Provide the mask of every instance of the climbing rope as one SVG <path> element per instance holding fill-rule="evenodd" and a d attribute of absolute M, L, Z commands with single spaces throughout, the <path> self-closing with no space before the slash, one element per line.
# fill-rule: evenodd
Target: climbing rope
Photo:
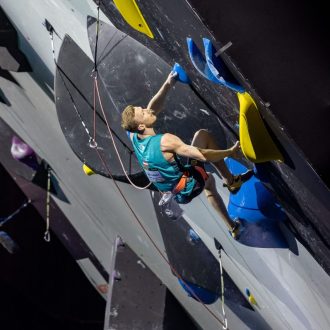
<path fill-rule="evenodd" d="M 100 153 L 99 148 L 95 147 L 94 148 L 100 159 L 105 169 L 106 169 L 116 188 L 135 219 L 152 244 L 159 254 L 168 265 L 175 276 L 183 282 L 186 286 L 191 296 L 195 298 L 222 326 L 226 326 L 225 325 L 222 320 L 211 310 L 201 300 L 184 280 L 172 265 L 164 254 L 152 238 L 135 212 L 116 181 L 114 178 L 110 169 L 107 165 L 104 159 Z M 127 173 L 121 160 L 120 155 L 114 141 L 113 135 L 108 122 L 105 115 L 99 91 L 97 77 L 97 67 L 96 70 L 96 78 L 96 82 L 95 86 L 99 101 L 103 114 L 105 120 L 113 143 L 116 151 L 117 156 L 120 158 L 120 162 L 126 176 L 129 181 L 135 188 L 140 189 L 145 189 L 151 185 L 151 181 L 146 187 L 139 187 L 134 184 L 129 178 Z M 74 100 L 68 88 L 65 83 L 66 90 L 67 89 L 70 95 L 70 99 L 79 118 L 83 124 L 88 135 L 91 141 L 95 142 L 96 147 L 97 146 L 96 142 L 91 136 L 86 126 L 83 122 L 82 118 L 78 110 Z M 58 67 L 57 65 L 54 48 L 53 37 L 53 29 L 49 30 L 52 42 L 53 52 L 53 56 L 56 67 Z M 49 202 L 47 202 L 48 207 L 47 208 L 48 219 L 47 224 L 47 229 L 45 233 L 49 233 Z M 50 171 L 49 173 L 49 187 L 50 185 Z M 46 200 L 49 200 L 48 196 Z M 48 180 L 47 185 L 48 187 Z"/>
<path fill-rule="evenodd" d="M 99 0 L 97 4 L 97 13 L 96 30 L 96 42 L 94 54 L 94 71 L 97 72 L 97 60 L 96 62 L 97 57 L 97 53 L 98 47 L 97 48 L 98 43 L 99 31 L 99 27 L 100 5 L 100 0 Z"/>
<path fill-rule="evenodd" d="M 132 208 L 124 195 L 121 191 L 115 180 L 114 180 L 110 170 L 102 158 L 98 150 L 96 150 L 103 164 L 107 169 L 113 181 L 123 198 L 127 205 L 138 222 L 143 230 L 149 238 L 152 243 L 156 249 L 162 257 L 167 263 L 170 267 L 173 272 L 186 286 L 191 295 L 198 301 L 203 304 L 204 307 L 221 323 L 224 330 L 228 329 L 228 324 L 224 307 L 224 287 L 223 272 L 221 258 L 221 250 L 219 250 L 219 257 L 221 280 L 221 300 L 222 312 L 224 321 L 222 321 L 210 310 L 207 307 L 197 296 L 190 287 L 185 282 L 173 267 L 167 259 L 160 250 L 156 244 L 148 233 L 143 225 Z M 116 144 L 112 135 L 108 121 L 106 117 L 102 102 L 99 91 L 97 74 L 96 73 L 94 86 L 96 86 L 96 90 L 101 110 L 108 129 L 110 135 L 112 140 L 113 145 L 123 170 L 127 178 L 135 188 L 144 189 L 151 185 L 151 181 L 147 187 L 139 187 L 132 183 L 126 172 L 119 153 L 117 149 Z M 97 48 L 97 40 L 96 44 L 95 48 Z M 99 31 L 97 27 L 97 33 Z M 95 70 L 97 73 L 97 68 Z M 96 64 L 96 57 L 95 62 Z"/>
<path fill-rule="evenodd" d="M 94 125 L 93 123 L 94 132 L 93 136 L 92 136 L 77 107 L 73 98 L 73 96 L 68 87 L 62 75 L 62 70 L 57 64 L 54 45 L 53 34 L 56 32 L 52 26 L 49 23 L 45 24 L 50 35 L 52 50 L 53 59 L 56 67 L 59 69 L 59 73 L 63 83 L 69 95 L 72 104 L 77 115 L 89 138 L 89 142 L 88 143 L 90 147 L 94 149 L 98 147 L 96 140 L 96 107 L 95 94 L 96 96 L 95 89 L 95 82 L 98 76 L 97 67 L 93 69 L 94 78 L 94 90 L 93 119 Z M 112 132 L 111 128 L 108 126 L 111 136 L 115 135 L 120 141 L 125 148 L 129 151 L 130 155 L 130 166 L 131 164 L 131 157 L 133 152 L 131 150 L 119 137 L 115 132 Z M 122 161 L 121 163 L 122 167 L 124 171 L 125 175 L 129 182 L 137 188 L 137 187 L 130 179 L 123 166 Z M 144 187 L 140 187 L 137 189 L 144 189 L 148 188 L 151 184 L 151 182 L 148 186 Z M 117 156 L 121 157 L 117 151 Z"/>
<path fill-rule="evenodd" d="M 89 146 L 92 148 L 96 148 L 97 144 L 95 140 L 91 135 L 83 119 L 76 106 L 71 93 L 70 93 L 68 88 L 62 76 L 60 68 L 59 67 L 59 72 L 62 80 L 65 86 L 69 93 L 69 96 L 71 100 L 74 107 L 74 109 L 89 138 Z M 51 42 L 52 52 L 53 59 L 56 67 L 58 67 L 55 54 L 54 40 L 53 35 L 55 31 L 53 27 L 48 23 L 48 25 L 46 21 L 46 27 L 49 32 Z"/>
<path fill-rule="evenodd" d="M 194 297 L 198 302 L 202 304 L 207 311 L 219 322 L 221 323 L 224 328 L 225 325 L 227 330 L 227 325 L 222 322 L 223 321 L 216 316 L 201 300 L 194 292 L 178 273 L 165 256 L 148 232 L 126 198 L 113 176 L 110 169 L 107 165 L 104 159 L 97 148 L 95 150 L 104 166 L 117 189 L 120 194 L 136 220 L 153 245 L 160 255 L 169 266 L 172 271 L 175 275 L 178 278 L 185 284 L 192 297 Z M 119 160 L 126 175 L 128 179 L 135 188 L 140 189 L 146 189 L 148 187 L 139 187 L 132 183 L 127 175 L 123 165 L 118 151 L 113 137 L 111 133 L 110 126 L 106 117 L 103 106 L 99 91 L 97 78 L 96 81 L 96 89 L 100 106 L 107 126 Z M 150 181 L 149 185 L 152 183 Z"/>
<path fill-rule="evenodd" d="M 115 141 L 106 116 L 103 106 L 99 91 L 98 82 L 97 76 L 95 79 L 96 92 L 97 92 L 98 99 L 102 113 L 108 129 L 116 154 L 120 163 L 122 169 L 127 179 L 130 183 L 131 185 L 137 189 L 142 190 L 146 189 L 151 186 L 152 183 L 150 181 L 146 186 L 142 187 L 138 186 L 132 182 L 132 181 L 129 177 L 128 173 L 127 173 L 124 165 L 119 152 Z"/>
<path fill-rule="evenodd" d="M 9 221 L 16 215 L 22 211 L 20 210 L 22 210 L 26 207 L 31 203 L 31 202 L 30 198 L 29 200 L 23 203 L 18 209 L 8 216 L 4 218 L 0 218 L 0 227 L 4 225 L 5 223 Z"/>
<path fill-rule="evenodd" d="M 239 257 L 240 257 L 246 268 L 253 277 L 257 279 L 258 277 L 256 273 L 253 269 L 245 259 L 240 251 L 237 247 L 235 241 L 231 240 L 232 241 L 229 241 Z M 246 275 L 244 271 L 242 271 L 241 267 L 239 267 L 238 263 L 233 258 L 233 257 L 228 254 L 225 255 L 232 261 L 232 265 L 236 268 L 237 273 L 240 273 L 242 277 L 246 279 L 252 287 L 254 285 L 251 281 Z M 270 294 L 265 290 L 265 295 L 268 295 L 269 299 L 273 302 L 273 308 L 276 308 L 276 303 Z M 283 320 L 285 320 L 285 318 L 282 311 L 281 310 L 277 308 L 277 313 L 282 316 Z M 202 200 L 201 200 L 203 204 L 204 204 L 210 215 L 212 218 L 212 213 L 208 209 L 205 204 L 206 203 Z M 223 230 L 221 226 L 216 222 L 218 227 L 222 230 Z M 289 324 L 287 322 L 287 328 L 290 328 Z"/>
<path fill-rule="evenodd" d="M 237 134 L 225 121 L 224 123 L 222 119 L 217 113 L 217 116 L 221 122 L 225 125 L 228 130 L 235 135 Z M 214 110 L 210 104 L 204 100 L 204 98 L 197 92 L 193 86 L 193 89 L 197 95 L 201 100 L 206 105 L 210 107 L 211 111 Z M 72 97 L 66 85 L 65 86 L 67 89 L 76 112 L 77 112 L 78 117 L 80 115 L 78 110 Z M 220 320 L 214 315 L 213 315 L 223 326 L 227 326 L 227 324 L 223 324 L 221 320 Z M 53 52 L 53 54 L 56 67 L 57 65 L 55 57 L 55 52 Z M 95 149 L 98 154 L 101 159 L 102 157 L 99 153 L 99 152 L 96 147 Z M 153 242 L 147 232 L 146 231 L 146 235 L 150 238 L 151 242 Z M 115 178 L 111 177 L 111 178 L 114 182 L 116 184 Z M 86 130 L 86 133 L 90 136 L 89 132 L 90 131 Z M 117 189 L 121 192 L 119 187 L 117 185 Z M 127 201 L 125 201 L 127 204 L 130 209 L 130 207 Z M 145 231 L 145 230 L 141 224 L 140 224 L 143 230 Z M 164 260 L 168 262 L 165 257 L 161 256 L 166 259 Z M 251 271 L 252 275 L 255 272 Z M 207 309 L 208 309 L 207 306 L 203 306 Z M 199 300 L 198 297 L 195 299 Z M 194 296 L 195 296 L 193 292 L 192 294 Z M 137 217 L 135 214 L 133 215 Z M 171 270 L 172 268 L 170 264 Z M 251 270 L 249 266 L 248 268 Z M 211 311 L 209 312 L 213 314 Z M 172 272 L 176 273 L 175 271 Z M 139 221 L 138 218 L 137 221 Z M 239 267 L 238 270 L 240 270 Z M 95 142 L 95 137 L 94 140 Z"/>
<path fill-rule="evenodd" d="M 222 326 L 226 326 L 225 325 L 222 320 L 211 310 L 201 300 L 191 288 L 184 280 L 172 265 L 158 246 L 152 238 L 143 224 L 132 207 L 119 186 L 117 182 L 114 178 L 109 167 L 107 165 L 99 150 L 95 148 L 95 150 L 99 157 L 103 165 L 108 172 L 110 177 L 111 178 L 119 193 L 123 199 L 126 205 L 130 210 L 133 216 L 140 226 L 143 231 L 149 239 L 152 244 L 162 258 L 168 265 L 175 276 L 183 282 L 187 288 L 191 296 L 197 300 Z"/>
<path fill-rule="evenodd" d="M 223 326 L 222 326 L 224 330 L 228 329 L 228 324 L 226 315 L 224 307 L 224 287 L 223 270 L 221 256 L 221 249 L 218 250 L 218 255 L 220 267 L 220 271 L 221 287 L 221 305 L 224 322 Z"/>
<path fill-rule="evenodd" d="M 95 134 L 96 129 L 95 118 L 96 109 L 95 94 L 96 93 L 98 97 L 98 101 L 109 133 L 119 162 L 127 180 L 128 180 L 131 185 L 137 189 L 142 190 L 146 189 L 151 186 L 152 183 L 150 182 L 144 187 L 137 186 L 130 178 L 126 170 L 119 152 L 115 141 L 103 107 L 103 106 L 99 91 L 98 79 L 97 58 L 98 43 L 99 31 L 99 20 L 100 4 L 100 0 L 98 1 L 97 10 L 96 33 L 96 37 L 94 57 L 94 67 L 93 71 L 94 75 L 94 117 L 94 139 L 96 132 Z"/>
<path fill-rule="evenodd" d="M 50 242 L 50 230 L 49 232 L 50 224 L 50 195 L 51 177 L 51 169 L 49 165 L 47 168 L 47 186 L 46 205 L 46 230 L 44 234 L 44 239 L 46 242 Z"/>

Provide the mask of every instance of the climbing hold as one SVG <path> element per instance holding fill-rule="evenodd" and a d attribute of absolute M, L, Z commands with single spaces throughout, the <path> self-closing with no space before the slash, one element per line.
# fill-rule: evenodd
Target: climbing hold
<path fill-rule="evenodd" d="M 101 284 L 97 285 L 97 289 L 98 289 L 100 293 L 105 294 L 109 293 L 108 292 L 108 288 L 109 290 L 108 284 L 104 283 L 105 284 Z"/>
<path fill-rule="evenodd" d="M 211 41 L 207 38 L 203 38 L 203 42 L 204 46 L 206 62 L 210 71 L 214 78 L 212 80 L 228 88 L 233 90 L 233 91 L 242 93 L 246 90 L 241 86 L 240 86 L 236 79 L 228 69 L 225 64 L 221 59 L 221 58 L 216 56 L 216 51 Z"/>
<path fill-rule="evenodd" d="M 199 49 L 196 45 L 192 38 L 187 38 L 188 51 L 190 59 L 193 65 L 200 74 L 207 79 L 217 83 L 218 81 L 211 72 L 202 53 L 201 53 Z"/>
<path fill-rule="evenodd" d="M 125 20 L 131 27 L 140 32 L 146 35 L 151 38 L 154 38 L 153 34 L 146 22 L 135 0 L 114 0 L 114 2 L 118 10 Z"/>
<path fill-rule="evenodd" d="M 4 231 L 0 231 L 0 245 L 2 245 L 9 253 L 13 254 L 19 251 L 19 247 L 15 241 L 5 232 Z"/>
<path fill-rule="evenodd" d="M 219 293 L 212 292 L 202 287 L 192 283 L 182 280 L 184 279 L 178 278 L 179 283 L 189 296 L 201 303 L 206 304 L 211 304 L 215 302 L 219 297 Z"/>
<path fill-rule="evenodd" d="M 32 148 L 28 145 L 22 141 L 22 140 L 15 136 L 13 136 L 12 141 L 11 149 L 11 153 L 14 159 L 19 160 L 21 160 L 25 158 L 34 154 L 34 152 Z"/>
<path fill-rule="evenodd" d="M 113 279 L 116 281 L 121 281 L 122 279 L 122 277 L 119 271 L 118 270 L 114 270 L 112 274 Z"/>
<path fill-rule="evenodd" d="M 188 51 L 191 61 L 193 65 L 200 74 L 207 79 L 215 83 L 222 85 L 235 91 L 236 92 L 244 92 L 244 88 L 240 86 L 234 77 L 221 60 L 215 56 L 215 50 L 210 40 L 206 38 L 203 38 L 204 50 L 205 57 L 191 38 L 187 38 Z"/>
<path fill-rule="evenodd" d="M 196 243 L 201 240 L 198 234 L 191 228 L 189 230 L 188 238 L 191 243 Z"/>
<path fill-rule="evenodd" d="M 191 82 L 191 81 L 187 74 L 183 69 L 178 63 L 175 63 L 172 69 L 172 72 L 176 72 L 177 74 L 176 79 L 181 82 L 186 84 L 190 84 Z"/>
<path fill-rule="evenodd" d="M 251 293 L 249 289 L 247 288 L 246 287 L 245 291 L 249 301 L 252 305 L 257 305 L 257 303 L 254 297 Z"/>
<path fill-rule="evenodd" d="M 281 206 L 278 202 L 275 197 L 254 174 L 250 179 L 241 186 L 238 192 L 234 194 L 230 194 L 230 197 L 228 207 L 228 211 L 231 217 L 243 219 L 250 223 L 260 223 L 261 221 L 270 220 L 281 221 L 285 219 L 286 215 Z M 243 173 L 248 170 L 243 164 L 236 160 L 231 158 L 226 158 L 225 162 L 231 173 L 235 174 Z"/>
<path fill-rule="evenodd" d="M 37 170 L 39 166 L 38 162 L 37 157 L 34 151 L 31 147 L 16 136 L 13 136 L 12 141 L 11 149 L 10 149 L 12 157 L 15 159 L 25 164 L 35 170 Z"/>
<path fill-rule="evenodd" d="M 283 161 L 283 157 L 268 132 L 262 119 L 256 104 L 251 96 L 246 92 L 244 93 L 237 93 L 240 105 L 239 124 L 239 132 L 241 149 L 246 158 L 255 163 L 268 162 L 266 161 L 276 160 Z"/>
<path fill-rule="evenodd" d="M 117 236 L 116 241 L 116 246 L 117 248 L 121 248 L 125 247 L 125 243 L 121 237 L 119 236 Z"/>
<path fill-rule="evenodd" d="M 93 175 L 94 173 L 95 175 L 95 172 L 85 164 L 83 164 L 83 167 L 82 167 L 85 174 L 89 176 Z"/>

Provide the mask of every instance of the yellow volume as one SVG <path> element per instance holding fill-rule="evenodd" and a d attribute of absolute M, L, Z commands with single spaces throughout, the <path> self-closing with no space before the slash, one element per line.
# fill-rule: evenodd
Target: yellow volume
<path fill-rule="evenodd" d="M 237 93 L 240 105 L 239 124 L 239 132 L 241 149 L 246 158 L 255 163 L 268 162 L 266 161 L 276 160 L 283 161 L 283 157 L 282 155 L 273 141 L 266 128 L 260 114 L 255 102 L 251 96 L 246 92 L 242 93 Z"/>
<path fill-rule="evenodd" d="M 154 38 L 153 34 L 150 29 L 143 16 L 138 6 L 135 1 L 136 0 L 114 0 L 114 2 L 118 10 L 127 23 L 133 28 L 138 31 L 146 35 L 151 38 Z"/>
<path fill-rule="evenodd" d="M 83 170 L 85 174 L 89 176 L 95 174 L 95 172 L 85 164 L 83 164 Z"/>

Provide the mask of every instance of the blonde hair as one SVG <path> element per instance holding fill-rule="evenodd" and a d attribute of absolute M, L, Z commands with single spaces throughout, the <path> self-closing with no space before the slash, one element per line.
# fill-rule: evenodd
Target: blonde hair
<path fill-rule="evenodd" d="M 122 113 L 122 117 L 121 124 L 122 128 L 128 131 L 133 132 L 137 132 L 138 124 L 135 119 L 135 109 L 133 105 L 128 105 L 124 110 Z"/>

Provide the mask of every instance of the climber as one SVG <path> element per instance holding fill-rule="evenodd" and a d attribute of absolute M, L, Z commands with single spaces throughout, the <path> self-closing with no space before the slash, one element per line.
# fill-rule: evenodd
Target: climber
<path fill-rule="evenodd" d="M 135 153 L 140 164 L 148 178 L 160 192 L 172 194 L 177 202 L 183 204 L 188 203 L 204 190 L 208 200 L 225 222 L 232 237 L 237 239 L 241 230 L 241 222 L 237 219 L 232 220 L 229 216 L 226 208 L 219 194 L 216 189 L 215 180 L 212 174 L 205 171 L 203 163 L 210 162 L 220 173 L 224 181 L 224 185 L 233 193 L 237 192 L 241 185 L 251 177 L 253 173 L 251 170 L 239 175 L 233 175 L 226 166 L 224 158 L 236 155 L 241 148 L 238 141 L 230 149 L 220 150 L 213 137 L 207 130 L 203 129 L 196 132 L 190 145 L 185 144 L 180 138 L 170 133 L 156 134 L 153 127 L 157 119 L 157 115 L 162 109 L 167 93 L 176 81 L 176 72 L 171 72 L 162 86 L 145 108 L 139 106 L 127 105 L 122 114 L 122 126 L 128 133 L 133 145 Z M 190 159 L 190 165 L 183 165 L 178 156 L 183 156 Z"/>

